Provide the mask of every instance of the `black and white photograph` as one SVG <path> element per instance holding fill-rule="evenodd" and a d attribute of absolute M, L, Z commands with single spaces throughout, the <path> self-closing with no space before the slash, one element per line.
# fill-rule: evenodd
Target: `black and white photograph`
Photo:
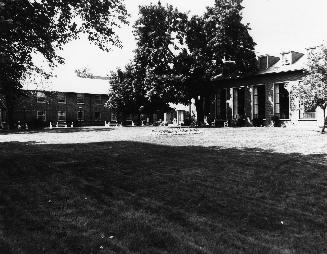
<path fill-rule="evenodd" d="M 327 254 L 327 132 L 327 10 L 327 0 L 0 0 L 0 254 L 267 254 Z"/>

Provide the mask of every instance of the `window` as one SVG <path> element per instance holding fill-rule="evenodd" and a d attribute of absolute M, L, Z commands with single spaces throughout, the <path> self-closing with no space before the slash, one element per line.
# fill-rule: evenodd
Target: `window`
<path fill-rule="evenodd" d="M 292 54 L 291 52 L 287 52 L 287 53 L 282 54 L 282 61 L 283 65 L 288 65 L 292 64 Z"/>
<path fill-rule="evenodd" d="M 84 110 L 83 109 L 79 109 L 77 113 L 77 120 L 80 121 L 84 121 Z"/>
<path fill-rule="evenodd" d="M 262 118 L 262 120 L 265 116 L 265 87 L 264 85 L 260 85 L 258 86 L 254 86 L 253 89 L 253 117 L 256 118 Z"/>
<path fill-rule="evenodd" d="M 97 111 L 93 114 L 95 114 L 95 121 L 101 121 L 101 112 Z"/>
<path fill-rule="evenodd" d="M 281 119 L 289 119 L 289 92 L 286 90 L 285 85 L 284 83 L 279 83 L 274 85 L 274 110 L 275 116 L 277 116 Z"/>
<path fill-rule="evenodd" d="M 84 104 L 84 94 L 77 94 L 77 104 Z"/>
<path fill-rule="evenodd" d="M 233 91 L 233 116 L 235 119 L 242 118 L 244 117 L 244 113 L 245 113 L 244 109 L 245 103 L 244 98 L 245 100 L 245 88 L 243 87 L 239 88 L 234 88 Z"/>
<path fill-rule="evenodd" d="M 305 108 L 305 105 L 302 103 L 300 103 L 299 115 L 299 119 L 316 119 L 316 115 L 315 108 L 311 107 L 313 108 Z"/>
<path fill-rule="evenodd" d="M 101 95 L 95 95 L 95 103 L 99 105 L 100 103 L 101 105 Z"/>
<path fill-rule="evenodd" d="M 60 93 L 57 95 L 58 103 L 62 103 L 65 104 L 66 102 L 66 95 L 64 93 Z"/>
<path fill-rule="evenodd" d="M 113 111 L 111 114 L 111 121 L 117 121 L 117 116 Z"/>
<path fill-rule="evenodd" d="M 58 114 L 58 121 L 66 121 L 66 112 L 64 111 L 58 111 L 57 116 Z"/>
<path fill-rule="evenodd" d="M 216 95 L 216 99 L 217 103 L 216 108 L 217 118 L 220 119 L 225 120 L 226 118 L 226 98 L 227 93 L 226 89 L 221 89 Z"/>
<path fill-rule="evenodd" d="M 299 119 L 308 120 L 312 120 L 316 119 L 316 109 L 312 106 L 306 107 L 303 102 L 300 101 L 299 106 Z M 302 83 L 302 81 L 299 81 L 299 83 Z"/>
<path fill-rule="evenodd" d="M 37 120 L 47 121 L 46 120 L 46 111 L 37 111 Z"/>
<path fill-rule="evenodd" d="M 45 93 L 41 92 L 37 92 L 37 103 L 46 103 L 46 97 Z"/>
<path fill-rule="evenodd" d="M 233 118 L 237 118 L 238 116 L 238 90 L 239 89 L 235 88 L 233 90 Z"/>

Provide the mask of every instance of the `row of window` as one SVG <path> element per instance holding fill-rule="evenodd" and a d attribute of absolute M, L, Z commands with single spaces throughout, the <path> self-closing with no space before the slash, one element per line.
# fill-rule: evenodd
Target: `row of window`
<path fill-rule="evenodd" d="M 66 121 L 66 111 L 57 111 L 57 120 L 60 121 Z M 39 120 L 46 121 L 46 111 L 37 111 L 37 119 Z M 80 121 L 84 121 L 84 110 L 81 109 L 77 111 L 77 120 Z M 97 111 L 95 112 L 94 113 L 94 120 L 96 121 L 100 121 L 101 119 L 101 112 Z"/>
<path fill-rule="evenodd" d="M 279 117 L 281 119 L 290 119 L 290 104 L 289 93 L 287 89 L 285 83 L 274 83 L 273 97 L 274 115 Z M 253 101 L 253 118 L 265 118 L 266 104 L 266 96 L 265 85 L 258 85 L 253 87 L 253 92 L 252 97 Z M 239 88 L 233 88 L 233 117 L 237 118 L 241 117 L 245 115 L 245 90 L 244 86 Z M 226 108 L 227 90 L 223 91 L 217 95 L 217 107 L 219 107 L 218 114 L 222 119 L 226 119 Z M 314 110 L 305 110 L 303 106 L 300 105 L 299 116 L 300 119 L 315 119 L 315 114 Z"/>
<path fill-rule="evenodd" d="M 46 103 L 46 94 L 43 92 L 37 92 L 37 103 Z M 57 96 L 57 102 L 59 103 L 66 104 L 66 95 L 63 93 L 58 93 Z M 85 100 L 85 95 L 83 94 L 77 94 L 77 104 L 84 104 Z M 101 95 L 94 95 L 95 100 L 95 104 L 102 104 L 102 100 Z"/>

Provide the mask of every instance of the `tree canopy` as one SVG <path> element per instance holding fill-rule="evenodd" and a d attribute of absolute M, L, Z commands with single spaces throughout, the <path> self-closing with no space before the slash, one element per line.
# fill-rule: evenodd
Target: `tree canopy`
<path fill-rule="evenodd" d="M 156 101 L 158 106 L 170 103 L 179 103 L 188 104 L 193 97 L 195 100 L 199 122 L 203 122 L 204 115 L 203 108 L 203 98 L 211 95 L 214 91 L 214 84 L 223 79 L 250 74 L 256 70 L 256 62 L 254 50 L 255 43 L 249 34 L 249 25 L 242 23 L 242 12 L 241 0 L 220 0 L 212 7 L 208 7 L 204 15 L 191 17 L 170 5 L 164 6 L 159 3 L 140 7 L 140 17 L 134 25 L 134 34 L 137 41 L 137 47 L 133 61 L 135 83 L 143 89 L 145 100 L 152 102 Z M 111 93 L 119 92 L 117 89 Z M 121 86 L 129 85 L 125 83 Z"/>
<path fill-rule="evenodd" d="M 115 33 L 115 28 L 126 22 L 127 14 L 126 10 L 121 0 L 100 0 L 88 1 L 66 0 L 0 0 L 0 83 L 0 92 L 6 96 L 8 106 L 12 106 L 12 102 L 9 97 L 14 97 L 21 87 L 21 81 L 26 73 L 35 67 L 32 58 L 32 53 L 41 53 L 48 61 L 51 66 L 63 62 L 58 53 L 64 44 L 73 39 L 78 38 L 79 34 L 84 33 L 88 34 L 88 39 L 104 50 L 108 51 L 111 45 L 120 46 L 119 40 Z"/>
<path fill-rule="evenodd" d="M 146 92 L 146 97 L 151 101 L 157 101 L 161 100 L 165 103 L 172 102 L 177 102 L 181 100 L 181 96 L 183 96 L 183 92 L 175 81 L 176 77 L 176 72 L 174 68 L 174 64 L 176 60 L 176 55 L 183 44 L 184 36 L 184 32 L 187 20 L 187 15 L 170 5 L 162 6 L 160 2 L 156 5 L 140 6 L 140 17 L 136 22 L 134 26 L 134 34 L 137 41 L 137 48 L 135 52 L 135 62 L 136 70 Z"/>
<path fill-rule="evenodd" d="M 214 84 L 221 80 L 249 74 L 254 72 L 256 68 L 256 62 L 254 48 L 255 44 L 252 38 L 249 34 L 249 25 L 242 23 L 242 12 L 241 0 L 221 0 L 215 2 L 214 7 L 208 7 L 203 16 L 194 16 L 188 21 L 186 36 L 186 42 L 188 51 L 181 55 L 181 61 L 179 62 L 182 66 L 183 74 L 183 81 L 185 82 L 186 92 L 190 98 L 194 98 L 197 110 L 199 122 L 203 122 L 203 98 L 208 96 L 213 93 Z"/>
<path fill-rule="evenodd" d="M 325 113 L 327 105 L 327 45 L 321 45 L 321 46 L 311 50 L 308 56 L 307 70 L 306 73 L 307 74 L 299 84 L 293 87 L 293 91 L 303 105 L 305 109 L 315 108 L 319 107 L 323 110 L 324 114 L 324 123 L 322 129 L 322 133 L 326 132 L 325 131 L 325 124 L 326 118 Z"/>

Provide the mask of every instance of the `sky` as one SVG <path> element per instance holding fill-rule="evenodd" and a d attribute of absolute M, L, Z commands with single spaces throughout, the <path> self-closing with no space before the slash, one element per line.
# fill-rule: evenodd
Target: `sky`
<path fill-rule="evenodd" d="M 257 45 L 256 50 L 257 54 L 268 54 L 277 56 L 283 51 L 293 50 L 302 52 L 308 47 L 320 44 L 327 39 L 327 0 L 243 0 L 243 22 L 250 24 L 251 29 L 250 33 Z M 71 42 L 65 46 L 61 54 L 66 59 L 66 63 L 55 70 L 56 76 L 73 75 L 75 69 L 87 67 L 93 74 L 104 76 L 120 67 L 125 66 L 133 56 L 133 51 L 136 45 L 132 32 L 132 26 L 138 16 L 138 6 L 148 4 L 152 2 L 157 3 L 157 1 L 149 0 L 125 0 L 126 7 L 131 16 L 129 26 L 123 26 L 117 33 L 123 45 L 122 49 L 113 47 L 111 52 L 107 53 L 102 51 L 87 41 L 86 37 L 82 37 L 80 40 Z M 193 15 L 199 15 L 203 14 L 207 6 L 213 6 L 215 0 L 161 0 L 162 4 L 170 3 L 181 11 L 188 12 Z"/>

